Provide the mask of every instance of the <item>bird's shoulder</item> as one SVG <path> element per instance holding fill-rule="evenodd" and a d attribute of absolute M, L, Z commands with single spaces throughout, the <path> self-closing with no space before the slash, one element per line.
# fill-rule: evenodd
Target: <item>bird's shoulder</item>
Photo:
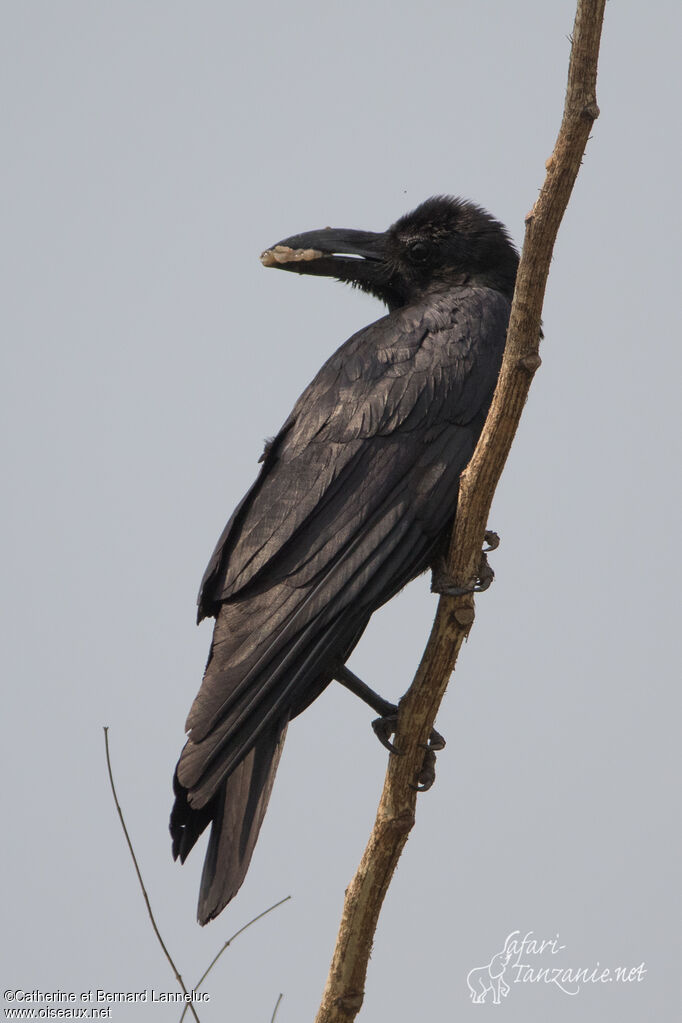
<path fill-rule="evenodd" d="M 503 294 L 490 288 L 464 287 L 431 296 L 419 303 L 392 312 L 354 334 L 326 362 L 298 400 L 286 425 L 280 455 L 285 461 L 312 444 L 366 438 L 400 429 L 409 415 L 413 416 L 421 397 L 429 406 L 422 411 L 430 423 L 442 416 L 465 416 L 480 400 L 479 388 L 470 384 L 478 380 L 485 384 L 491 375 L 496 376 L 504 344 L 511 303 Z"/>

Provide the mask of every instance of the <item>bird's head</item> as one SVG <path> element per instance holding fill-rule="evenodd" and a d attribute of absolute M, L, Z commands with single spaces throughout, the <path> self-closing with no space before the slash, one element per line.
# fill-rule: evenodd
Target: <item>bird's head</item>
<path fill-rule="evenodd" d="M 511 299 L 518 265 L 518 254 L 504 226 L 475 204 L 452 197 L 440 196 L 428 199 L 412 212 L 402 217 L 384 233 L 328 228 L 292 236 L 281 241 L 263 253 L 260 259 L 264 264 L 299 273 L 333 277 L 375 295 L 393 309 L 408 305 L 429 294 L 464 285 L 486 286 L 502 292 Z"/>

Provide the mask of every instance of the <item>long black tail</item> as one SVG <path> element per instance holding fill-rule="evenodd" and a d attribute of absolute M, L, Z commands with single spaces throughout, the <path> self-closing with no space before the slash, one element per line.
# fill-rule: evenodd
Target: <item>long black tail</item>
<path fill-rule="evenodd" d="M 202 874 L 198 906 L 198 921 L 203 925 L 218 915 L 240 888 L 246 875 L 269 800 L 284 741 L 287 726 L 285 722 L 260 735 L 254 747 L 222 783 L 208 804 L 196 810 L 189 805 L 186 791 L 175 775 L 174 786 L 176 798 L 170 821 L 174 858 L 184 861 L 202 832 L 211 823 L 211 831 Z"/>

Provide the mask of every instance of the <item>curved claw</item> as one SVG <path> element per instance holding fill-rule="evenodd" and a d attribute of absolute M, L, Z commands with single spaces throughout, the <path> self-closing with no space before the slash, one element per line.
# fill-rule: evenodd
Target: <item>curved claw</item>
<path fill-rule="evenodd" d="M 478 579 L 476 583 L 463 586 L 450 585 L 446 584 L 438 587 L 432 584 L 432 591 L 449 596 L 462 596 L 471 593 L 476 593 L 483 592 L 489 588 L 494 579 L 495 575 L 494 570 L 490 567 L 485 550 L 481 555 L 481 559 L 478 572 Z"/>
<path fill-rule="evenodd" d="M 434 729 L 433 729 L 430 735 L 428 743 L 420 743 L 419 746 L 427 751 L 439 752 L 446 747 L 446 741 L 442 735 Z"/>
<path fill-rule="evenodd" d="M 395 733 L 397 722 L 397 713 L 376 718 L 372 722 L 372 727 L 381 744 L 392 753 L 399 756 L 403 755 L 390 740 L 390 736 Z"/>
<path fill-rule="evenodd" d="M 488 562 L 487 553 L 496 550 L 500 543 L 500 536 L 492 530 L 487 530 L 484 535 L 487 546 L 482 549 L 477 582 L 461 586 L 453 584 L 441 566 L 433 567 L 431 591 L 441 595 L 445 595 L 453 597 L 462 596 L 472 593 L 483 592 L 489 588 L 494 579 L 495 574 Z"/>
<path fill-rule="evenodd" d="M 418 744 L 425 751 L 422 765 L 417 778 L 417 784 L 410 783 L 410 787 L 419 792 L 424 792 L 431 788 L 435 780 L 436 752 L 442 750 L 446 744 L 444 737 L 434 729 L 430 733 L 428 742 Z M 398 715 L 395 713 L 376 718 L 372 723 L 373 730 L 384 747 L 391 753 L 401 757 L 404 753 L 398 749 L 390 739 L 391 735 L 395 733 Z"/>
<path fill-rule="evenodd" d="M 494 530 L 486 530 L 483 538 L 488 546 L 483 548 L 483 553 L 488 553 L 498 548 L 500 544 L 500 536 Z"/>
<path fill-rule="evenodd" d="M 489 565 L 486 554 L 483 552 L 479 572 L 478 582 L 473 587 L 473 592 L 483 592 L 489 588 L 494 579 L 495 575 L 494 571 Z"/>
<path fill-rule="evenodd" d="M 427 791 L 431 788 L 435 780 L 435 769 L 436 759 L 435 752 L 431 749 L 427 748 L 423 764 L 418 776 L 418 784 L 410 783 L 410 787 L 419 792 Z"/>
<path fill-rule="evenodd" d="M 452 596 L 452 597 L 465 595 L 473 592 L 477 592 L 477 585 L 461 586 L 443 584 L 438 586 L 432 585 L 432 591 L 440 595 Z"/>

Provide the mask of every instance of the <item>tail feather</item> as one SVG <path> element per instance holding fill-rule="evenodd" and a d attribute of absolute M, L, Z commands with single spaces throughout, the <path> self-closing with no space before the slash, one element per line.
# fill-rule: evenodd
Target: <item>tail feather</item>
<path fill-rule="evenodd" d="M 287 725 L 286 721 L 262 734 L 248 754 L 223 782 L 209 803 L 197 811 L 187 801 L 187 790 L 175 779 L 176 800 L 171 819 L 174 857 L 184 860 L 204 829 L 211 823 L 211 830 L 201 880 L 198 908 L 198 920 L 203 925 L 218 915 L 240 888 L 247 872 L 269 800 L 285 737 Z"/>
<path fill-rule="evenodd" d="M 406 565 L 399 581 L 416 573 L 423 559 L 425 539 L 418 526 L 412 526 L 395 511 L 377 523 L 369 535 L 350 542 L 334 564 L 299 588 L 284 581 L 221 604 L 204 678 L 187 722 L 190 735 L 178 763 L 174 783 L 176 799 L 171 818 L 174 856 L 184 861 L 204 830 L 211 825 L 199 896 L 198 919 L 203 924 L 216 917 L 238 891 L 246 874 L 269 800 L 288 721 L 302 711 L 332 679 L 335 664 L 345 661 L 369 620 L 367 602 L 353 603 L 353 593 L 361 592 L 378 605 L 396 586 L 390 577 L 396 566 L 395 547 L 407 538 L 415 542 L 403 543 L 397 564 Z"/>

